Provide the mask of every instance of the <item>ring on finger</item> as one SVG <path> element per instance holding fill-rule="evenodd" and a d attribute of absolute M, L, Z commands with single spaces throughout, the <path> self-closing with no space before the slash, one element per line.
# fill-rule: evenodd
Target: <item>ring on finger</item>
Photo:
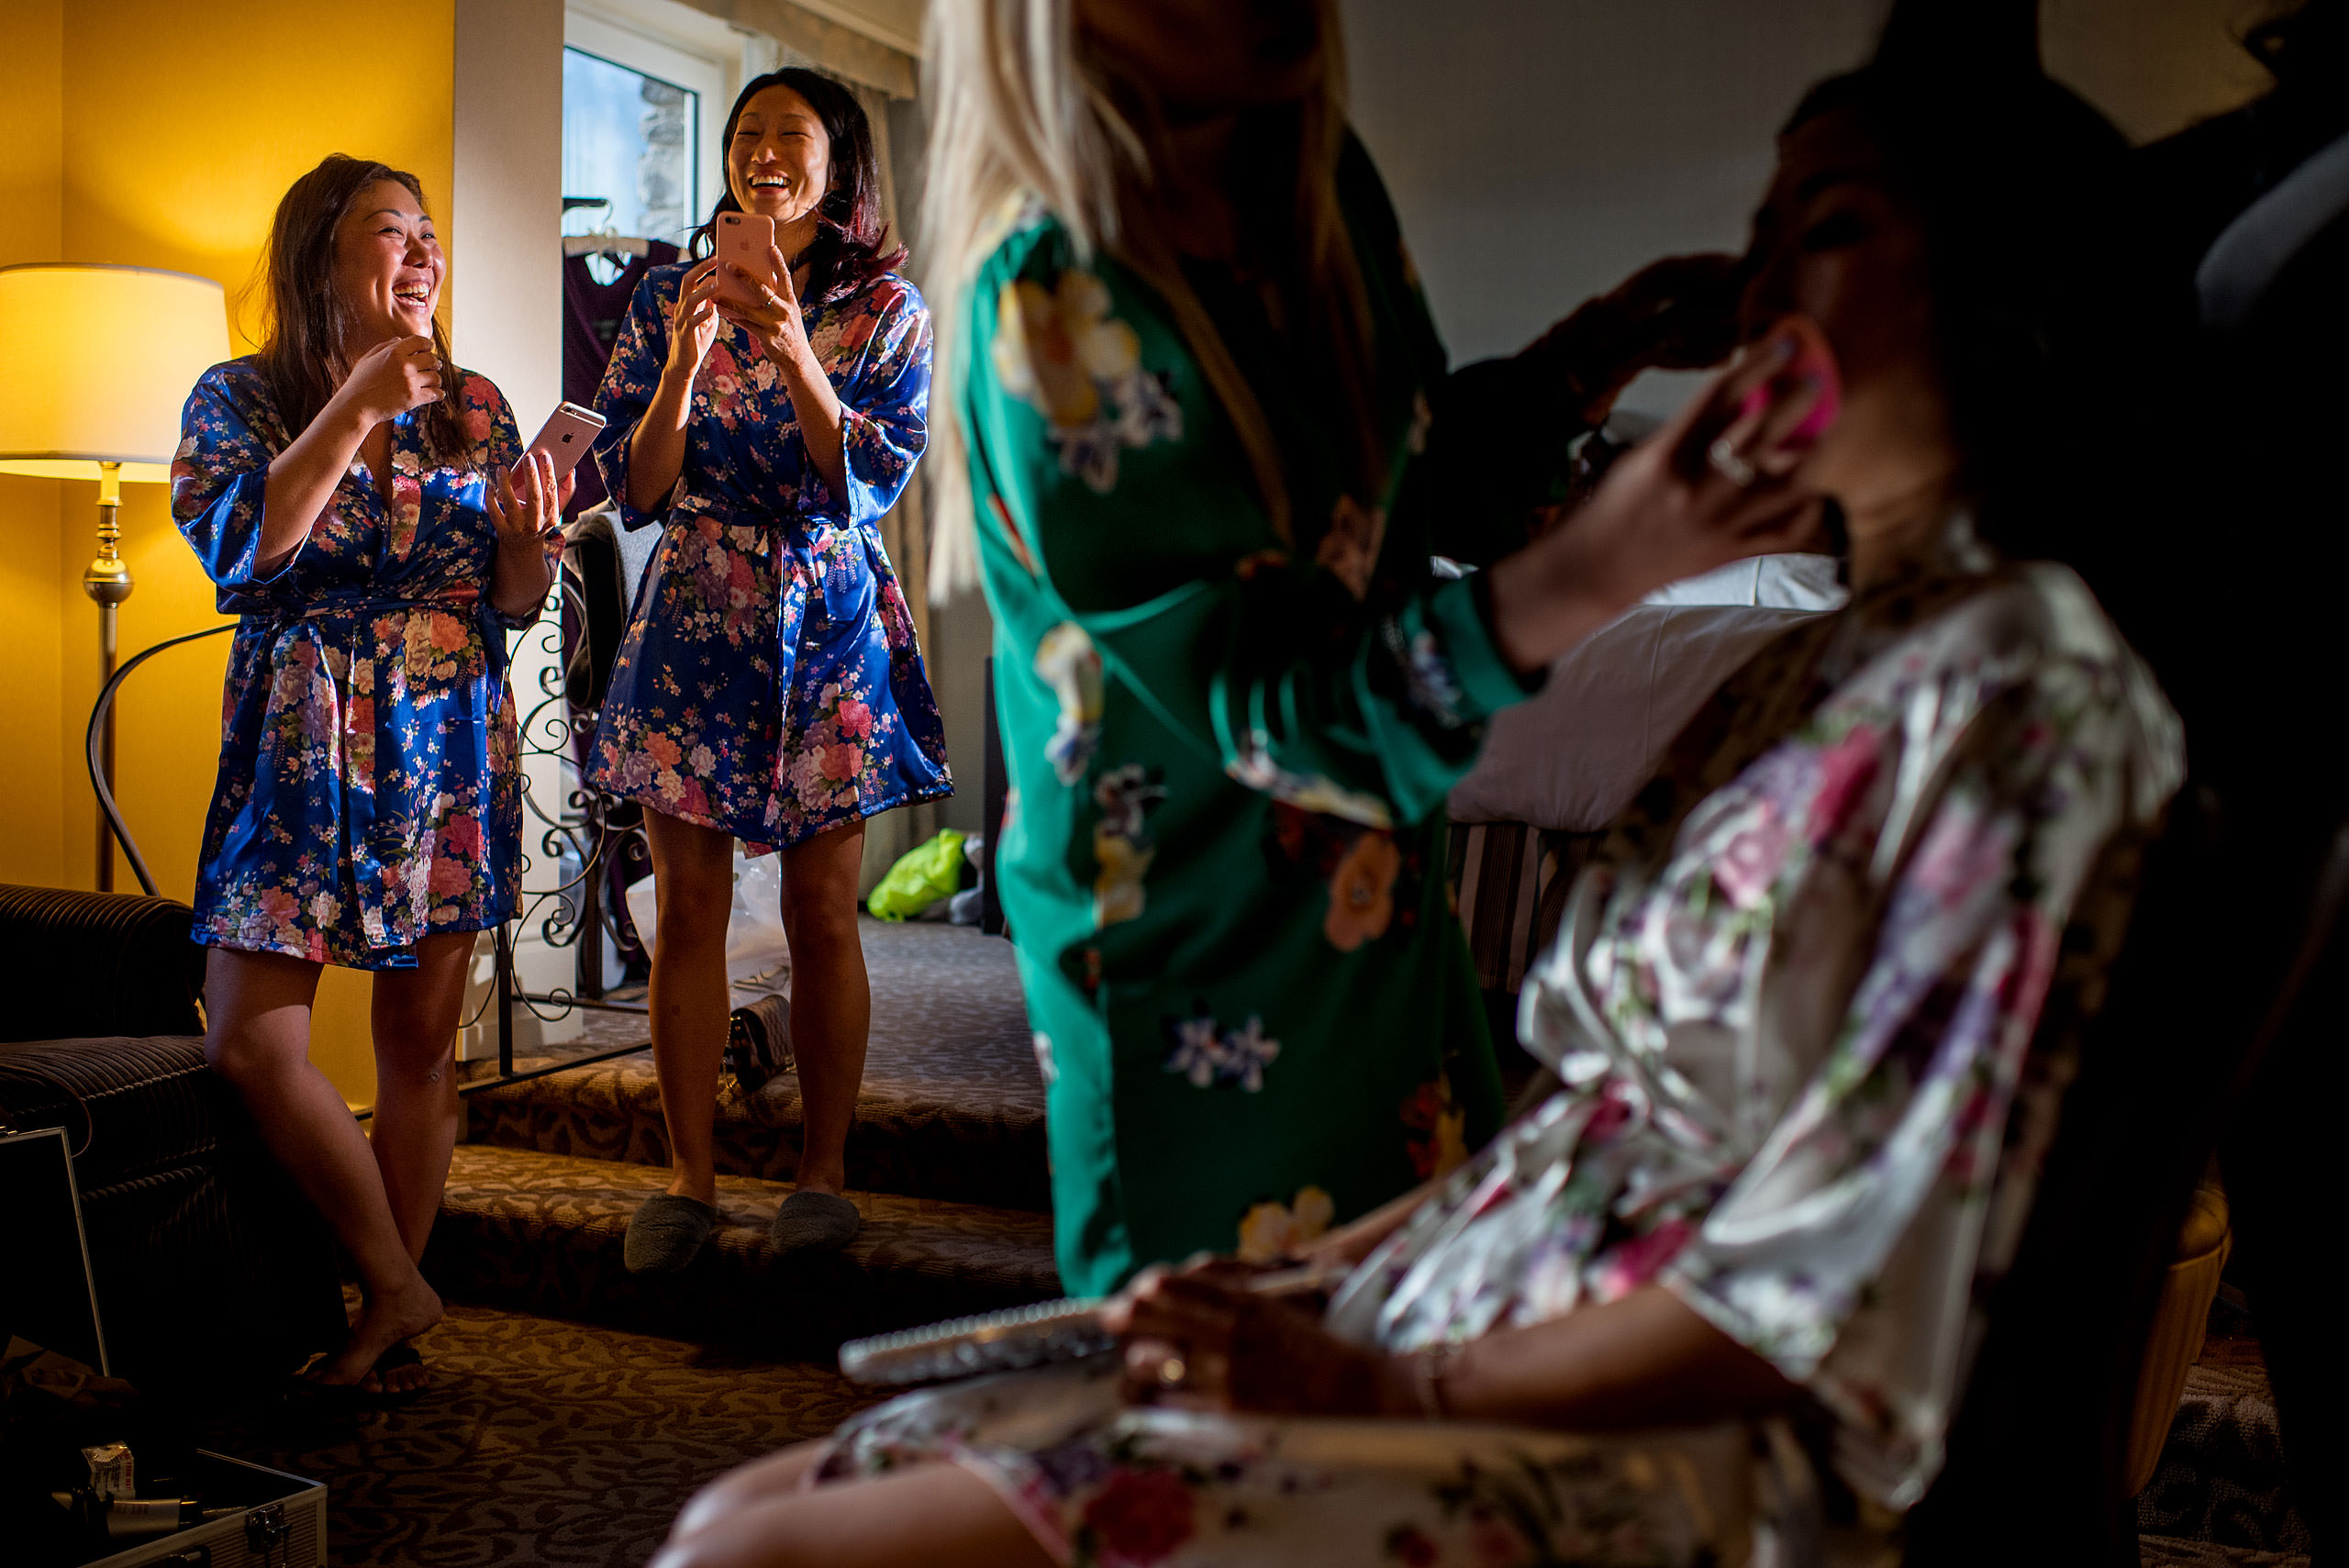
<path fill-rule="evenodd" d="M 1714 440 L 1707 450 L 1707 462 L 1711 468 L 1740 489 L 1752 487 L 1758 476 L 1757 470 L 1742 457 L 1727 437 L 1723 436 Z"/>

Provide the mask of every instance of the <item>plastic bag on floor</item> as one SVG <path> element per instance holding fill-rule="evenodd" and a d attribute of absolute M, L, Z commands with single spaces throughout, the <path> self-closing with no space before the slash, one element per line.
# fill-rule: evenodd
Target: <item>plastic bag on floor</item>
<path fill-rule="evenodd" d="M 949 828 L 899 858 L 867 896 L 866 908 L 875 917 L 896 921 L 918 917 L 931 906 L 952 896 L 960 885 L 965 834 Z"/>
<path fill-rule="evenodd" d="M 780 856 L 773 854 L 747 859 L 738 847 L 733 857 L 733 887 L 727 943 L 727 972 L 729 982 L 736 986 L 785 988 L 791 961 L 781 917 L 782 874 Z M 654 951 L 657 939 L 656 878 L 648 876 L 629 885 L 626 894 L 629 910 L 646 950 Z"/>

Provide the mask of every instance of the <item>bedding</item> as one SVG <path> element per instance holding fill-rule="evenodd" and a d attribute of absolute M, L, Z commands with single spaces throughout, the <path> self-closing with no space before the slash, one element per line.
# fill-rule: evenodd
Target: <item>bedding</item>
<path fill-rule="evenodd" d="M 1606 828 L 1653 775 L 1663 752 L 1700 704 L 1769 641 L 1788 628 L 1844 602 L 1833 558 L 1809 554 L 1757 557 L 1665 587 L 1563 657 L 1553 666 L 1543 692 L 1496 716 L 1482 757 L 1450 794 L 1449 874 L 1481 986 L 1488 992 L 1518 992 L 1530 959 L 1545 948 L 1559 924 L 1566 887 Z"/>
<path fill-rule="evenodd" d="M 1831 557 L 1796 555 L 1755 558 L 1666 587 L 1560 658 L 1542 693 L 1496 716 L 1477 765 L 1450 792 L 1450 814 L 1455 823 L 1518 822 L 1550 830 L 1587 833 L 1607 826 L 1651 776 L 1664 749 L 1704 700 L 1769 640 L 1810 617 L 1835 608 L 1843 599 Z"/>

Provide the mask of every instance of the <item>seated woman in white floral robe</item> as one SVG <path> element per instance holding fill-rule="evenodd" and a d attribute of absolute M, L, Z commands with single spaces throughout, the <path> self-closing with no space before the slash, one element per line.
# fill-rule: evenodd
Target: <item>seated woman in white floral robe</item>
<path fill-rule="evenodd" d="M 2085 1017 L 2123 928 L 2134 860 L 2183 773 L 2179 731 L 2162 696 L 2074 572 L 1993 549 L 2035 525 L 2028 499 L 2000 490 L 2024 439 L 1982 417 L 1976 321 L 2032 303 L 2013 272 L 1949 281 L 1949 224 L 2054 245 L 2063 176 L 2104 145 L 2052 86 L 2017 90 L 2046 185 L 1992 185 L 1934 157 L 1931 117 L 1878 70 L 1815 91 L 1784 137 L 1742 307 L 1752 336 L 1797 310 L 1819 325 L 1842 367 L 1842 414 L 1818 441 L 1742 453 L 1711 396 L 1655 439 L 1694 475 L 1707 463 L 1748 484 L 1786 477 L 1834 499 L 1848 528 L 1853 601 L 1766 650 L 1701 713 L 1575 890 L 1562 935 L 1528 981 L 1520 1032 L 1562 1085 L 1449 1180 L 1324 1240 L 1313 1255 L 1357 1263 L 1319 1318 L 1242 1291 L 1233 1266 L 1146 1275 L 1111 1307 L 1124 1353 L 907 1396 L 719 1483 L 685 1510 L 661 1563 L 1255 1564 L 1776 1563 L 1876 1559 L 1936 1472 L 1987 1289 L 2014 1253 Z M 1829 1529 L 1818 1502 L 1822 1461 L 1866 1502 L 1857 1522 Z"/>

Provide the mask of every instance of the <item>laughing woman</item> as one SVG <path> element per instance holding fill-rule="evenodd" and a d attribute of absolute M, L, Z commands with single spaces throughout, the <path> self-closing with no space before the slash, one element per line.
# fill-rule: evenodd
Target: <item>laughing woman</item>
<path fill-rule="evenodd" d="M 505 635 L 533 621 L 552 578 L 546 531 L 568 492 L 542 456 L 512 480 L 521 450 L 507 403 L 488 380 L 454 367 L 434 317 L 447 266 L 415 176 L 338 154 L 298 180 L 277 208 L 266 258 L 273 330 L 260 353 L 208 370 L 190 398 L 172 483 L 174 517 L 239 625 L 229 659 L 220 770 L 198 866 L 195 940 L 208 947 L 206 1059 L 241 1094 L 270 1148 L 331 1225 L 360 1273 L 365 1303 L 346 1345 L 313 1374 L 318 1383 L 395 1396 L 421 1389 L 425 1373 L 405 1341 L 439 1319 L 441 1304 L 417 1271 L 451 1159 L 459 1109 L 450 1053 L 474 934 L 511 916 L 519 871 L 520 805 L 515 705 L 505 677 Z M 373 1029 L 378 1083 L 372 1148 L 335 1088 L 306 1061 L 311 1004 L 323 963 L 373 972 Z"/>
<path fill-rule="evenodd" d="M 794 1048 L 805 1110 L 797 1188 L 774 1218 L 778 1250 L 844 1246 L 861 1221 L 842 1193 L 845 1145 L 862 1076 L 871 1002 L 855 917 L 864 820 L 881 811 L 951 794 L 941 728 L 905 599 L 878 533 L 926 445 L 930 321 L 918 292 L 896 273 L 880 213 L 879 165 L 866 118 L 848 90 L 819 73 L 793 68 L 752 80 L 736 101 L 726 126 L 725 194 L 696 245 L 707 256 L 722 214 L 749 213 L 774 220 L 766 280 L 711 259 L 653 271 L 638 289 L 596 404 L 608 421 L 595 453 L 627 527 L 662 526 L 601 716 L 590 774 L 598 786 L 643 805 L 656 876 L 658 927 L 651 981 L 653 1044 L 674 1179 L 631 1220 L 625 1253 L 631 1271 L 673 1272 L 689 1264 L 716 1224 L 713 1111 L 729 1007 L 724 959 L 734 840 L 784 857 L 783 916 L 794 967 Z"/>

